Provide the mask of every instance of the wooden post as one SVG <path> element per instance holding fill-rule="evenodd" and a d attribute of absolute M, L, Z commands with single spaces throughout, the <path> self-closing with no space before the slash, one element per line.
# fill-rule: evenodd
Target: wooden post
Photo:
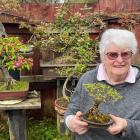
<path fill-rule="evenodd" d="M 8 117 L 9 128 L 10 140 L 27 140 L 26 124 L 26 117 L 25 110 L 9 110 L 11 111 L 7 111 Z"/>
<path fill-rule="evenodd" d="M 26 110 L 29 109 L 40 109 L 41 107 L 41 102 L 40 97 L 30 97 L 25 100 L 19 103 L 15 104 L 4 104 L 4 103 L 2 100 L 0 106 L 0 110 L 2 110 L 6 111 L 6 112 L 8 116 L 9 131 L 10 135 L 10 140 L 27 140 L 27 136 L 26 123 Z"/>

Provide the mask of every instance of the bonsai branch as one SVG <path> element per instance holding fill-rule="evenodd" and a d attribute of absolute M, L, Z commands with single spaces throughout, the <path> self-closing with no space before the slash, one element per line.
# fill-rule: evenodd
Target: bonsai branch
<path fill-rule="evenodd" d="M 4 75 L 4 79 L 5 85 L 4 83 L 3 89 L 5 86 L 6 89 L 10 89 L 11 85 L 15 84 L 16 80 L 11 77 L 7 69 L 8 68 L 6 68 L 3 66 L 1 66 L 1 69 Z"/>
<path fill-rule="evenodd" d="M 71 76 L 68 76 L 65 81 L 63 86 L 62 93 L 63 97 L 69 102 L 70 101 L 70 97 L 66 95 L 66 91 L 70 92 L 72 96 L 73 92 L 67 89 L 67 85 L 68 83 L 71 78 Z"/>

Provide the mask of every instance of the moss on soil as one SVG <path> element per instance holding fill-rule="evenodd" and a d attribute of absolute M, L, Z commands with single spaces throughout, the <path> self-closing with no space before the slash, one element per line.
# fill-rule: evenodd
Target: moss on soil
<path fill-rule="evenodd" d="M 27 91 L 29 88 L 29 82 L 25 81 L 17 81 L 13 84 L 9 86 L 11 87 L 8 89 L 7 90 L 6 86 L 4 82 L 0 82 L 0 91 L 4 92 L 11 91 Z"/>

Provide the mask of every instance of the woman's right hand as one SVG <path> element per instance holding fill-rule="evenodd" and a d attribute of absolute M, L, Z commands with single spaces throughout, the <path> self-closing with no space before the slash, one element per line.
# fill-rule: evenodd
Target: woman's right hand
<path fill-rule="evenodd" d="M 88 123 L 87 123 L 83 121 L 81 121 L 80 116 L 83 114 L 79 111 L 78 111 L 75 116 L 72 117 L 69 122 L 69 127 L 72 131 L 73 129 L 73 132 L 75 132 L 79 134 L 85 134 L 83 133 L 87 132 L 88 128 Z"/>

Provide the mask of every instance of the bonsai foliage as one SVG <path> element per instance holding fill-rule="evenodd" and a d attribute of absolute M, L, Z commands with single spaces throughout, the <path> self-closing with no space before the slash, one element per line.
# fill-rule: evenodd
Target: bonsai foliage
<path fill-rule="evenodd" d="M 88 84 L 83 84 L 84 87 L 87 92 L 88 92 L 89 96 L 91 96 L 93 98 L 94 104 L 93 108 L 86 114 L 87 118 L 87 120 L 94 121 L 100 123 L 102 123 L 110 121 L 110 117 L 107 116 L 109 115 L 102 114 L 98 109 L 99 105 L 104 102 L 105 103 L 109 101 L 112 101 L 113 103 L 123 98 L 122 97 L 117 91 L 117 90 L 114 89 L 110 86 L 100 83 L 86 83 Z"/>
<path fill-rule="evenodd" d="M 91 25 L 97 26 L 97 24 L 102 28 L 104 27 L 104 23 L 101 22 L 101 20 L 97 20 L 96 19 L 100 19 L 98 15 L 94 15 L 94 17 L 91 13 L 91 12 L 92 11 L 85 7 L 76 12 L 75 12 L 71 9 L 73 9 L 72 4 L 68 3 L 64 3 L 59 7 L 57 7 L 54 21 L 52 22 L 44 22 L 38 23 L 36 27 L 35 28 L 29 25 L 25 25 L 23 22 L 20 27 L 26 27 L 30 29 L 30 30 L 33 34 L 30 40 L 30 41 L 34 46 L 39 47 L 41 51 L 43 51 L 48 50 L 53 52 L 59 54 L 60 57 L 55 58 L 49 62 L 47 63 L 50 64 L 64 64 L 68 65 L 69 63 L 70 67 L 65 67 L 57 69 L 61 76 L 62 75 L 67 77 L 73 75 L 77 76 L 77 77 L 87 70 L 88 63 L 89 64 L 97 63 L 95 61 L 97 54 L 98 39 L 93 39 L 91 38 L 89 33 L 89 29 Z M 97 21 L 98 21 L 98 23 L 92 22 L 92 17 Z M 74 65 L 73 67 L 70 66 Z"/>
<path fill-rule="evenodd" d="M 110 86 L 100 83 L 90 83 L 82 85 L 86 88 L 85 89 L 92 98 L 93 96 L 93 100 L 98 103 L 104 102 L 108 102 L 106 101 L 112 100 L 114 102 L 122 98 L 117 91 L 117 90 L 114 89 Z"/>
<path fill-rule="evenodd" d="M 29 46 L 22 43 L 20 41 L 17 37 L 7 37 L 5 38 L 0 38 L 0 65 L 8 69 L 9 70 L 18 70 L 27 69 L 27 70 L 31 69 L 32 65 L 33 65 L 33 61 L 32 58 L 28 58 L 24 57 L 23 53 L 27 51 L 28 51 L 29 47 Z"/>
<path fill-rule="evenodd" d="M 1 85 L 0 89 L 11 89 L 14 85 L 14 88 L 18 87 L 19 84 L 10 76 L 9 71 L 13 70 L 14 71 L 19 71 L 23 69 L 25 69 L 30 70 L 33 64 L 33 62 L 32 58 L 27 58 L 24 56 L 24 52 L 28 52 L 29 48 L 29 46 L 28 45 L 24 45 L 17 37 L 7 37 L 5 38 L 0 38 L 0 66 L 4 76 L 4 83 L 1 83 Z"/>
<path fill-rule="evenodd" d="M 1 0 L 0 9 L 0 10 L 8 12 L 13 11 L 18 11 L 20 7 L 20 3 L 19 0 Z"/>
<path fill-rule="evenodd" d="M 56 69 L 58 73 L 62 76 L 68 77 L 68 79 L 71 77 L 78 77 L 83 73 L 89 69 L 89 65 L 93 65 L 93 63 L 96 63 L 98 40 L 99 39 L 92 39 L 90 36 L 90 27 L 94 26 L 95 27 L 97 26 L 101 28 L 101 29 L 105 27 L 105 25 L 99 17 L 99 16 L 95 14 L 94 17 L 90 9 L 86 7 L 81 8 L 80 10 L 76 12 L 71 9 L 73 9 L 72 4 L 68 3 L 64 3 L 59 7 L 57 7 L 54 21 L 52 22 L 44 22 L 38 23 L 36 27 L 34 28 L 35 27 L 29 25 L 25 25 L 23 22 L 20 27 L 26 27 L 30 29 L 30 30 L 33 34 L 29 42 L 35 46 L 40 48 L 40 50 L 44 52 L 46 50 L 59 54 L 59 57 L 54 57 L 54 59 L 46 63 L 51 64 L 55 64 L 59 65 L 63 64 L 67 66 L 65 67 L 60 67 Z M 70 100 L 69 99 L 64 92 L 63 96 L 68 100 Z M 65 90 L 67 84 L 64 84 L 64 88 Z M 95 19 L 93 20 L 97 22 L 94 22 L 90 19 Z M 64 81 L 68 83 L 68 80 Z"/>

